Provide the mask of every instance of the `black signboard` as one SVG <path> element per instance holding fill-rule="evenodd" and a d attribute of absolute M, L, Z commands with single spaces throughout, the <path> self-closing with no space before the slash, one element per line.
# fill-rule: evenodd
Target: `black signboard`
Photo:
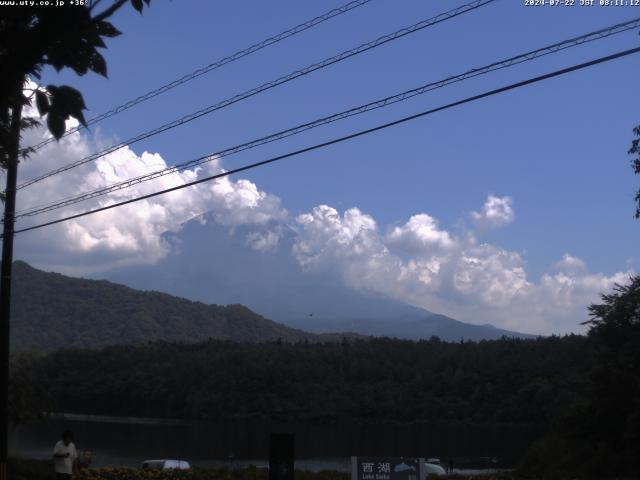
<path fill-rule="evenodd" d="M 352 457 L 352 480 L 422 480 L 421 470 L 424 460 L 419 458 L 409 457 Z"/>
<path fill-rule="evenodd" d="M 270 439 L 269 474 L 269 480 L 294 480 L 294 435 L 290 434 L 271 434 Z"/>

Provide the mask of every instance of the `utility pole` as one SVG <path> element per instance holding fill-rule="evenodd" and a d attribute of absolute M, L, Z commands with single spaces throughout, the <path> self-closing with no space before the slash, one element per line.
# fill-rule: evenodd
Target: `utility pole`
<path fill-rule="evenodd" d="M 10 423 L 9 414 L 9 373 L 10 351 L 10 315 L 11 283 L 13 256 L 14 224 L 16 192 L 22 106 L 22 95 L 18 94 L 15 98 L 11 113 L 10 136 L 10 145 L 6 175 L 5 202 L 0 280 L 0 420 L 0 480 L 8 480 L 7 466 L 8 454 L 8 436 Z"/>

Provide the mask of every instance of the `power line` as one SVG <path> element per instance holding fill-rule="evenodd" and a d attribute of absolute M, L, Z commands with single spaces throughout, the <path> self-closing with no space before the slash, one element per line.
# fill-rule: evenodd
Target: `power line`
<path fill-rule="evenodd" d="M 575 37 L 480 67 L 469 70 L 461 74 L 456 75 L 362 105 L 291 128 L 213 153 L 205 155 L 177 165 L 171 166 L 146 174 L 90 191 L 49 202 L 18 212 L 17 218 L 39 215 L 51 211 L 114 192 L 144 182 L 200 165 L 215 159 L 228 156 L 304 132 L 311 129 L 403 101 L 448 85 L 515 65 L 570 48 L 640 27 L 640 16 L 638 18 Z"/>
<path fill-rule="evenodd" d="M 441 111 L 529 85 L 620 58 L 640 52 L 640 46 L 603 57 L 545 74 L 489 91 L 432 109 L 408 116 L 403 118 L 308 147 L 237 168 L 180 185 L 113 204 L 36 225 L 16 230 L 13 233 L 21 233 L 68 221 L 129 204 L 161 195 L 206 182 L 221 178 L 252 169 L 312 151 L 343 142 L 423 117 Z"/>
<path fill-rule="evenodd" d="M 381 37 L 301 69 L 224 100 L 187 115 L 106 149 L 73 162 L 27 181 L 17 186 L 18 190 L 26 187 L 50 177 L 95 160 L 120 149 L 182 125 L 270 89 L 352 57 L 392 41 L 471 11 L 493 2 L 497 0 L 476 0 L 453 9 Z"/>
<path fill-rule="evenodd" d="M 298 25 L 234 53 L 210 64 L 197 69 L 179 78 L 135 98 L 110 110 L 88 120 L 86 124 L 91 125 L 116 115 L 143 102 L 162 94 L 207 73 L 273 45 L 340 15 L 371 2 L 373 0 L 354 0 Z M 36 150 L 54 141 L 53 136 L 31 147 Z M 83 127 L 79 125 L 66 131 L 63 137 L 78 131 Z"/>

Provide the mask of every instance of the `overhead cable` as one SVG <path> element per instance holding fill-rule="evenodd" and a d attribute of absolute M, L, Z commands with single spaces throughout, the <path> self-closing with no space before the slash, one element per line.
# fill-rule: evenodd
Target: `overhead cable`
<path fill-rule="evenodd" d="M 258 94 L 352 57 L 408 35 L 474 10 L 497 0 L 474 0 L 473 2 L 462 5 L 458 7 L 417 23 L 340 53 L 336 55 L 298 70 L 214 104 L 150 130 L 103 150 L 26 181 L 17 186 L 17 190 L 19 190 L 61 173 L 98 159 L 113 152 L 164 132 L 173 129 Z"/>
<path fill-rule="evenodd" d="M 16 218 L 33 216 L 41 214 L 124 189 L 148 181 L 198 166 L 202 164 L 292 136 L 328 124 L 403 101 L 439 88 L 535 59 L 573 47 L 604 38 L 640 27 L 640 16 L 638 18 L 575 37 L 483 66 L 476 68 L 387 97 L 324 117 L 284 130 L 175 165 L 96 189 L 49 202 L 23 210 L 17 214 Z"/>
<path fill-rule="evenodd" d="M 640 46 L 569 67 L 568 67 L 489 91 L 435 108 L 428 110 L 373 127 L 281 155 L 196 180 L 183 184 L 101 207 L 39 224 L 15 230 L 14 233 L 21 233 L 57 224 L 101 212 L 189 187 L 260 167 L 309 152 L 347 141 L 411 121 L 419 118 L 502 93 L 590 67 L 634 54 L 640 52 Z M 389 174 L 395 173 L 398 169 L 390 169 Z"/>

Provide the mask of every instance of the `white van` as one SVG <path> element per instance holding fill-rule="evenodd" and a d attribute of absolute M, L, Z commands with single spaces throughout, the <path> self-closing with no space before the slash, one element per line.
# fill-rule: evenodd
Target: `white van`
<path fill-rule="evenodd" d="M 433 476 L 442 476 L 446 475 L 446 471 L 440 464 L 439 459 L 429 459 L 423 463 L 423 470 L 426 475 L 427 479 Z"/>
<path fill-rule="evenodd" d="M 144 469 L 167 470 L 172 469 L 187 470 L 191 468 L 189 462 L 180 460 L 168 460 L 165 459 L 161 460 L 147 460 L 142 463 L 142 468 Z"/>

